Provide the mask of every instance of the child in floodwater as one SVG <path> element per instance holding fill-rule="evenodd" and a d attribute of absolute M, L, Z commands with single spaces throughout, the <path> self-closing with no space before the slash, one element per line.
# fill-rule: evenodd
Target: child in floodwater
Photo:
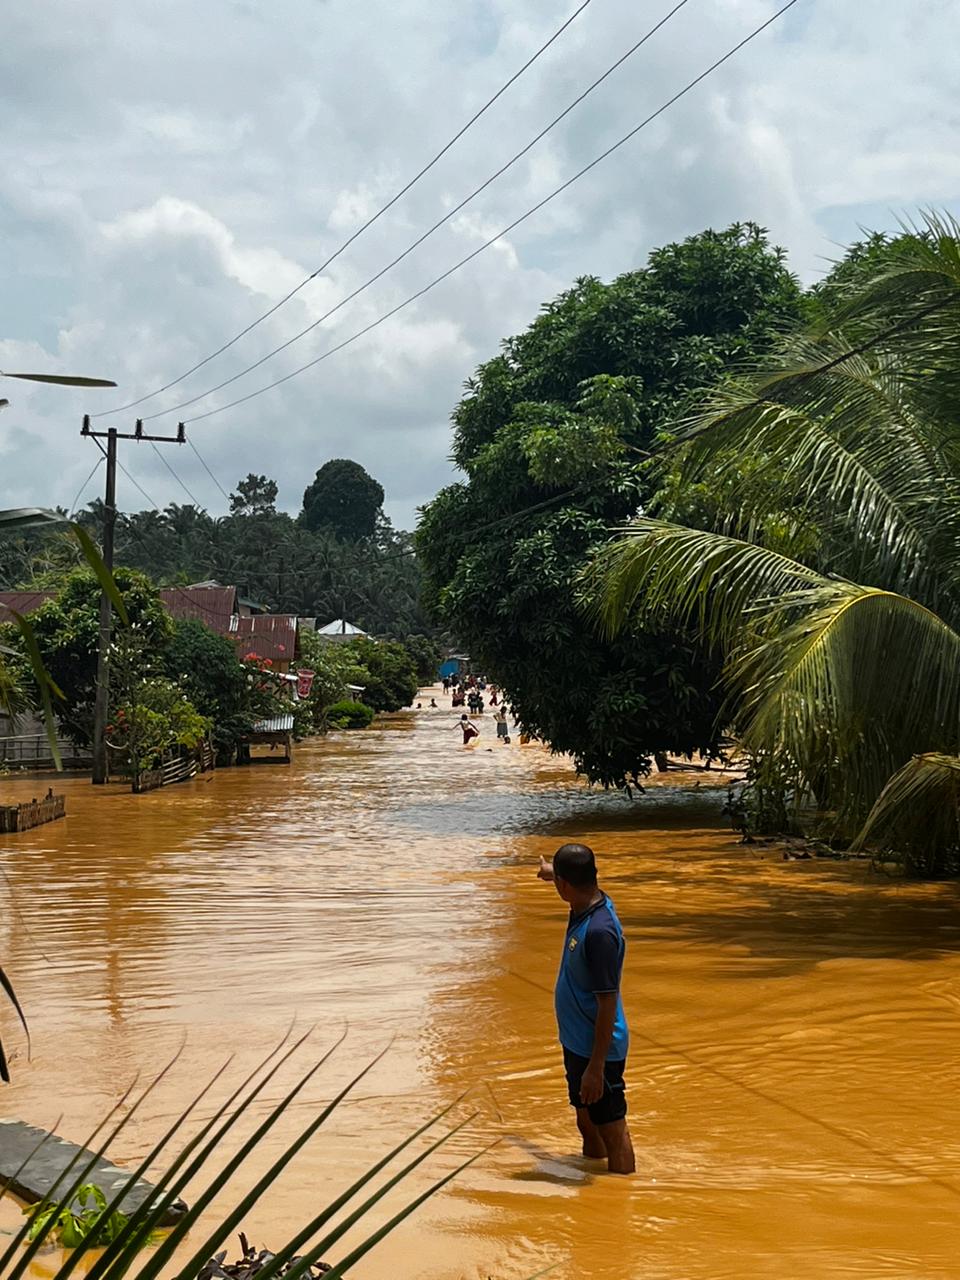
<path fill-rule="evenodd" d="M 463 745 L 468 745 L 474 737 L 479 737 L 479 731 L 475 725 L 469 720 L 468 716 L 464 713 L 457 725 L 462 730 L 463 736 Z"/>
<path fill-rule="evenodd" d="M 500 706 L 496 712 L 494 717 L 496 724 L 497 738 L 506 744 L 510 743 L 508 719 L 505 707 Z"/>

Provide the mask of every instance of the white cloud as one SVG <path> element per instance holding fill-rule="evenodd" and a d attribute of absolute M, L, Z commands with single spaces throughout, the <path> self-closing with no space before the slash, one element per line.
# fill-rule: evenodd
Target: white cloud
<path fill-rule="evenodd" d="M 414 173 L 573 9 L 573 1 L 466 0 L 446 7 L 415 0 L 339 4 L 292 0 L 281 10 L 218 0 L 199 6 L 180 0 L 95 0 L 80 11 L 72 0 L 48 0 L 7 14 L 0 60 L 5 126 L 0 136 L 0 239 L 5 285 L 0 365 L 116 377 L 121 392 L 88 394 L 9 383 L 11 406 L 0 419 L 0 505 L 70 500 L 92 464 L 91 447 L 78 437 L 81 413 L 135 398 L 179 375 L 290 291 Z M 866 207 L 899 210 L 955 202 L 960 193 L 953 42 L 960 0 L 929 0 L 921 7 L 875 0 L 867 23 L 854 5 L 808 0 L 581 181 L 460 273 L 358 342 L 267 394 L 190 429 L 228 488 L 247 470 L 269 471 L 292 507 L 315 469 L 329 456 L 355 456 L 385 484 L 390 512 L 402 522 L 449 477 L 449 414 L 471 370 L 578 274 L 610 275 L 637 266 L 655 244 L 738 219 L 761 221 L 807 279 L 820 271 L 837 238 L 854 238 Z M 629 129 L 773 10 L 772 0 L 701 0 L 688 6 L 526 158 L 385 278 L 274 360 L 195 407 L 198 412 L 282 376 L 363 327 L 497 231 Z M 232 375 L 314 321 L 364 281 L 508 158 L 635 40 L 656 16 L 633 0 L 606 0 L 590 7 L 419 185 L 315 281 L 223 356 L 168 393 L 111 420 L 127 426 L 136 413 L 169 407 Z M 124 462 L 160 503 L 185 498 L 151 451 L 129 447 Z M 219 512 L 224 502 L 190 453 L 169 453 L 190 487 Z M 142 502 L 121 477 L 123 502 Z M 184 410 L 156 422 L 170 429 Z"/>
<path fill-rule="evenodd" d="M 195 204 L 171 197 L 163 197 L 152 206 L 127 213 L 101 227 L 104 239 L 122 244 L 155 244 L 163 238 L 190 239 L 207 244 L 215 255 L 222 273 L 265 299 L 277 301 L 304 280 L 304 268 L 268 247 L 258 248 L 239 246 L 234 236 L 223 222 Z"/>

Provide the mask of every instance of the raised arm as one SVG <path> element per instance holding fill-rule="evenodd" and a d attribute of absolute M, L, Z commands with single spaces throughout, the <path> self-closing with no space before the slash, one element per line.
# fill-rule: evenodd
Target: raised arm
<path fill-rule="evenodd" d="M 546 882 L 551 883 L 554 881 L 554 874 L 552 860 L 547 859 L 541 854 L 537 877 Z"/>

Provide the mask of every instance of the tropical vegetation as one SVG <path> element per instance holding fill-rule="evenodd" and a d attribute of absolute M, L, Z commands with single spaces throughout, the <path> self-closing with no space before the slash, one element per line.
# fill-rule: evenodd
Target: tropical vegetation
<path fill-rule="evenodd" d="M 301 629 L 299 664 L 315 673 L 309 696 L 293 704 L 272 660 L 238 652 L 235 643 L 194 619 L 174 621 L 163 607 L 158 588 L 141 572 L 120 567 L 113 577 L 128 618 L 115 626 L 110 651 L 111 675 L 107 739 L 112 773 L 134 775 L 158 765 L 168 751 L 194 750 L 203 739 L 211 739 L 221 766 L 230 763 L 256 722 L 294 710 L 294 732 L 301 737 L 339 727 L 365 727 L 379 711 L 396 711 L 413 703 L 425 665 L 435 674 L 438 649 L 427 637 L 413 637 L 411 652 L 400 641 L 377 641 L 364 637 L 345 643 L 327 642 L 310 629 Z M 29 614 L 30 641 L 55 692 L 51 708 L 62 733 L 81 748 L 91 744 L 97 669 L 100 581 L 92 569 L 75 569 L 64 577 L 57 594 Z M 9 623 L 0 629 L 6 651 L 0 672 L 9 682 L 8 706 L 20 715 L 39 700 L 25 635 Z M 329 715 L 330 706 L 354 698 L 363 704 L 361 713 Z"/>
<path fill-rule="evenodd" d="M 382 510 L 383 489 L 356 464 L 334 459 L 334 475 L 321 468 L 326 516 L 321 515 L 313 485 L 304 494 L 311 502 L 296 516 L 276 509 L 277 483 L 263 475 L 248 474 L 231 495 L 229 515 L 217 518 L 192 503 L 120 513 L 116 526 L 115 563 L 137 569 L 162 586 L 213 580 L 236 586 L 268 610 L 320 618 L 321 624 L 343 616 L 370 633 L 401 638 L 434 630 L 421 604 L 421 579 L 411 535 L 394 529 Z M 64 574 L 86 562 L 77 541 L 65 531 L 59 534 L 27 528 L 0 538 L 0 589 L 40 589 L 57 585 Z M 97 539 L 103 519 L 102 502 L 98 499 L 74 515 L 77 522 Z"/>
<path fill-rule="evenodd" d="M 453 458 L 466 478 L 446 488 L 425 508 L 416 539 L 425 574 L 427 599 L 436 619 L 505 690 L 523 729 L 574 757 L 578 769 L 593 781 L 615 786 L 643 776 L 661 753 L 718 752 L 718 669 L 691 636 L 654 622 L 630 623 L 614 636 L 602 636 L 578 606 L 578 581 L 584 562 L 608 537 L 608 529 L 632 517 L 661 483 L 649 456 L 705 384 L 768 348 L 807 317 L 811 303 L 762 229 L 744 224 L 701 234 L 652 252 L 647 265 L 607 283 L 586 276 L 546 306 L 526 332 L 505 341 L 501 353 L 480 367 L 454 412 Z"/>
<path fill-rule="evenodd" d="M 304 491 L 301 521 L 304 527 L 313 531 L 327 531 L 339 539 L 350 542 L 373 538 L 382 512 L 384 489 L 360 464 L 348 459 L 331 459 L 316 472 L 315 480 Z"/>
<path fill-rule="evenodd" d="M 0 1272 L 6 1280 L 22 1280 L 45 1245 L 58 1241 L 75 1247 L 51 1274 L 52 1280 L 67 1280 L 82 1262 L 88 1280 L 119 1280 L 130 1273 L 142 1280 L 169 1274 L 179 1280 L 194 1280 L 255 1204 L 265 1196 L 287 1166 L 385 1054 L 364 1065 L 328 1104 L 318 1108 L 247 1192 L 227 1194 L 227 1186 L 341 1044 L 345 1033 L 293 1082 L 224 1164 L 216 1159 L 272 1080 L 304 1045 L 310 1032 L 288 1045 L 284 1042 L 267 1055 L 187 1141 L 181 1134 L 199 1104 L 222 1077 L 230 1062 L 218 1068 L 130 1174 L 133 1183 L 165 1160 L 168 1168 L 155 1182 L 157 1193 L 134 1208 L 125 1206 L 127 1182 L 104 1193 L 90 1188 L 95 1166 L 173 1064 L 169 1064 L 137 1097 L 129 1089 L 85 1142 L 85 1153 L 59 1175 L 43 1204 L 33 1211 L 0 1251 Z M 334 1252 L 347 1233 L 356 1228 L 362 1236 L 325 1273 L 332 1280 L 344 1276 L 403 1221 L 486 1152 L 483 1146 L 441 1175 L 436 1175 L 385 1220 L 378 1218 L 381 1201 L 476 1119 L 476 1111 L 451 1120 L 459 1100 L 441 1109 L 389 1151 L 376 1158 L 344 1191 L 326 1204 L 289 1241 L 281 1242 L 257 1274 L 259 1280 L 281 1275 L 297 1280 Z M 190 1205 L 170 1230 L 156 1234 L 189 1185 Z M 218 1168 L 205 1186 L 200 1179 L 213 1159 Z M 91 1262 L 84 1253 L 92 1247 L 99 1251 Z M 189 1256 L 173 1262 L 178 1250 Z M 217 1212 L 207 1212 L 216 1197 Z M 141 1253 L 147 1243 L 157 1246 Z"/>
<path fill-rule="evenodd" d="M 679 444 L 667 457 L 668 480 L 645 514 L 598 554 L 587 578 L 585 608 L 600 614 L 608 635 L 629 636 L 638 619 L 645 625 L 692 629 L 722 665 L 725 697 L 721 719 L 782 788 L 793 813 L 812 812 L 829 837 L 903 861 L 916 872 L 936 875 L 960 870 L 960 226 L 949 218 L 931 216 L 893 239 L 872 238 L 818 290 L 815 327 L 786 339 L 754 372 L 729 379 L 682 425 Z"/>
<path fill-rule="evenodd" d="M 374 712 L 367 704 L 348 699 L 344 699 L 325 708 L 325 719 L 330 728 L 343 730 L 352 729 L 360 729 L 368 727 L 374 718 Z"/>

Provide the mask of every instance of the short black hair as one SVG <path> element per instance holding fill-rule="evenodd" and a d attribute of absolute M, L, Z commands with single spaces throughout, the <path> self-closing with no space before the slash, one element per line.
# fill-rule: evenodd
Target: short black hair
<path fill-rule="evenodd" d="M 569 843 L 560 847 L 553 856 L 554 875 L 577 887 L 587 887 L 597 884 L 597 871 L 594 853 L 588 846 L 577 843 Z"/>

